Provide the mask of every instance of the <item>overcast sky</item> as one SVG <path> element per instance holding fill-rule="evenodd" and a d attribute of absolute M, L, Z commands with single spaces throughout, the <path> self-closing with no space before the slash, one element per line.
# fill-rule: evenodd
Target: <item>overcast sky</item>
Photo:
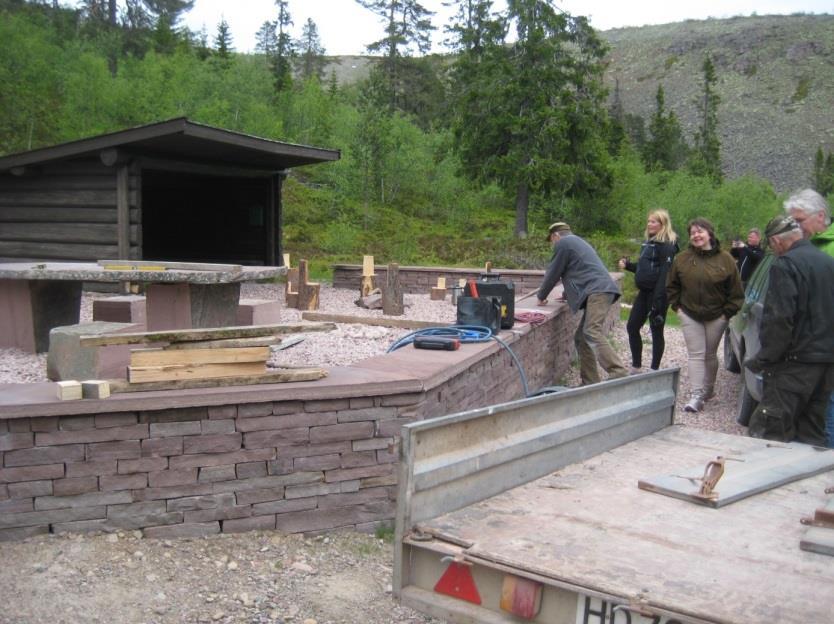
<path fill-rule="evenodd" d="M 591 24 L 600 31 L 618 27 L 674 22 L 691 19 L 721 18 L 742 15 L 790 14 L 795 12 L 818 13 L 834 13 L 834 0 L 697 0 L 688 2 L 679 0 L 648 1 L 634 0 L 557 0 L 556 5 L 571 14 L 589 16 Z M 321 42 L 328 55 L 364 55 L 366 45 L 384 37 L 384 26 L 376 16 L 353 0 L 289 0 L 289 11 L 294 23 L 290 34 L 296 38 L 300 37 L 302 27 L 309 17 L 314 21 L 318 29 Z M 275 19 L 277 13 L 274 0 L 196 0 L 194 8 L 185 16 L 185 23 L 191 30 L 200 31 L 204 26 L 211 44 L 221 19 L 225 18 L 231 30 L 234 48 L 240 52 L 251 52 L 255 44 L 255 35 L 265 21 Z M 443 51 L 440 42 L 445 38 L 441 26 L 449 21 L 450 12 L 440 0 L 422 0 L 423 7 L 436 12 L 432 22 L 439 28 L 431 36 L 435 51 Z M 494 0 L 494 7 L 504 9 L 505 0 Z"/>

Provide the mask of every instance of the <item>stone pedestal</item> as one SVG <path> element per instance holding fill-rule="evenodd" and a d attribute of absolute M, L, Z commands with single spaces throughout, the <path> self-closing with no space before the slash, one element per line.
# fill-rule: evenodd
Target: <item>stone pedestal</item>
<path fill-rule="evenodd" d="M 82 347 L 79 343 L 80 336 L 135 332 L 141 330 L 136 324 L 95 321 L 93 322 L 53 328 L 50 334 L 50 345 L 47 360 L 47 376 L 52 381 L 69 380 L 113 379 L 117 378 L 126 379 L 131 349 L 137 345 L 115 345 Z"/>
<path fill-rule="evenodd" d="M 0 347 L 15 347 L 28 352 L 46 352 L 49 348 L 49 332 L 51 327 L 79 323 L 82 282 L 54 280 L 13 280 L 0 280 Z"/>
<path fill-rule="evenodd" d="M 146 291 L 147 331 L 154 331 L 234 326 L 236 322 L 240 288 L 240 282 L 220 284 L 191 284 L 187 283 L 165 284 L 149 284 Z"/>

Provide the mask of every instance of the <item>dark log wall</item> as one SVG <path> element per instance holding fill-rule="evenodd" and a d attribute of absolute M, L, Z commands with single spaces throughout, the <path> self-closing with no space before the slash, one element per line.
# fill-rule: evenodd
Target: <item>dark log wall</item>
<path fill-rule="evenodd" d="M 83 161 L 68 162 L 25 169 L 22 175 L 0 174 L 0 259 L 9 261 L 22 260 L 75 260 L 94 261 L 98 259 L 119 257 L 116 201 L 117 167 L 104 166 L 97 158 Z M 139 176 L 131 171 L 128 183 L 128 197 L 130 220 L 129 237 L 131 258 L 141 258 L 141 236 L 139 202 Z"/>

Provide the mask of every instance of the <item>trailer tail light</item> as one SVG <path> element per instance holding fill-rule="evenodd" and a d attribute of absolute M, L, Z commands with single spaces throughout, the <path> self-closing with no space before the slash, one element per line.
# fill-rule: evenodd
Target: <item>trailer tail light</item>
<path fill-rule="evenodd" d="M 535 581 L 511 575 L 505 575 L 503 580 L 500 607 L 504 611 L 525 619 L 531 619 L 537 616 L 540 609 L 543 584 Z"/>
<path fill-rule="evenodd" d="M 443 594 L 473 603 L 477 605 L 481 605 L 481 598 L 473 578 L 471 571 L 471 564 L 451 560 L 448 567 L 434 587 L 434 591 Z"/>

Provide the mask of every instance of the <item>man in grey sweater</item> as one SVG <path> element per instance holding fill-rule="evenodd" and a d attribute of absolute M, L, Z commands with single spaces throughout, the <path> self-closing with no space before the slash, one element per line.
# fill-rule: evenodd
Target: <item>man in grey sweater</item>
<path fill-rule="evenodd" d="M 554 252 L 538 294 L 538 306 L 546 305 L 548 295 L 561 279 L 568 305 L 573 312 L 584 311 L 574 337 L 576 347 L 580 362 L 580 377 L 583 385 L 601 382 L 601 378 L 597 366 L 597 362 L 608 374 L 609 379 L 624 377 L 628 374 L 621 361 L 608 342 L 603 329 L 604 322 L 612 305 L 620 296 L 621 292 L 596 252 L 586 241 L 572 233 L 569 224 L 558 222 L 550 225 L 547 240 L 552 244 Z"/>

